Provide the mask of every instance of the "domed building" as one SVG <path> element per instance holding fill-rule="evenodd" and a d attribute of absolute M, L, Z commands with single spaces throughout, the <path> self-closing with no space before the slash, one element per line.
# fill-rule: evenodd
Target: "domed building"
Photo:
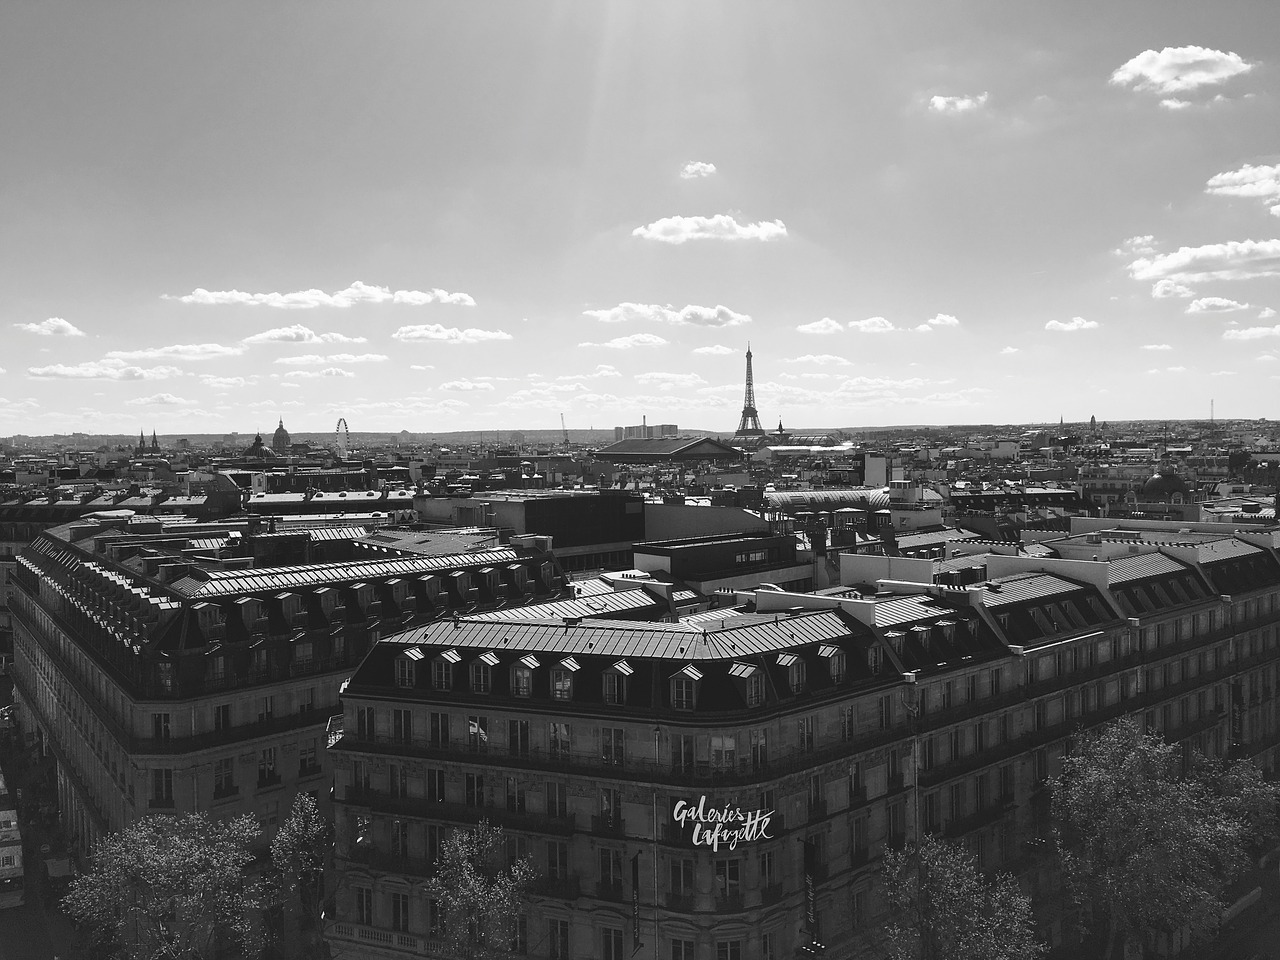
<path fill-rule="evenodd" d="M 274 433 L 271 445 L 272 451 L 278 455 L 283 456 L 290 454 L 291 444 L 290 434 L 283 426 L 283 422 L 281 417 L 278 427 Z"/>
<path fill-rule="evenodd" d="M 1180 503 L 1186 500 L 1188 491 L 1185 481 L 1169 466 L 1162 464 L 1154 475 L 1143 484 L 1140 500 L 1149 503 Z"/>

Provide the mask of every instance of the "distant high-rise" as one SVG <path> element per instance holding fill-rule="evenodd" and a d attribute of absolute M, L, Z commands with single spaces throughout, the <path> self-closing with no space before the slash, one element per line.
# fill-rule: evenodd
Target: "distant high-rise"
<path fill-rule="evenodd" d="M 765 433 L 761 426 L 755 404 L 752 361 L 752 353 L 749 344 L 746 354 L 746 370 L 744 404 L 739 423 L 733 439 L 752 439 L 764 437 Z"/>

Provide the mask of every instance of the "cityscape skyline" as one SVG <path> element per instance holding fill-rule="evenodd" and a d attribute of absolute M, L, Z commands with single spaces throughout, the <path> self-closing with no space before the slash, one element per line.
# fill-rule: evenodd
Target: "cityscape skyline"
<path fill-rule="evenodd" d="M 657 421 L 730 434 L 742 408 L 744 359 L 750 341 L 761 425 L 980 423 L 1194 419 L 1263 418 L 1280 379 L 1280 105 L 1276 69 L 1260 39 L 1280 17 L 1267 3 L 1239 3 L 1236 17 L 1215 8 L 1140 2 L 1106 10 L 1106 32 L 1070 8 L 1024 10 L 984 2 L 919 14 L 858 4 L 797 8 L 730 3 L 514 7 L 495 14 L 441 4 L 285 7 L 268 14 L 245 4 L 171 10 L 124 2 L 105 10 L 50 4 L 9 9 L 0 39 L 0 122 L 18 133 L 2 158 L 0 435 L 202 433 L 259 428 L 323 434 L 342 416 L 358 431 L 557 430 Z"/>

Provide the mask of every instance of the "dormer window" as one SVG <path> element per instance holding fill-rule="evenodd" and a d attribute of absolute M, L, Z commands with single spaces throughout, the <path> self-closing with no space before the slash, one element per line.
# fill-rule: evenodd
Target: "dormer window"
<path fill-rule="evenodd" d="M 493 652 L 487 652 L 471 664 L 471 689 L 473 693 L 491 693 L 492 681 L 492 667 L 498 663 L 498 657 Z"/>
<path fill-rule="evenodd" d="M 729 675 L 745 684 L 745 695 L 748 708 L 762 705 L 764 698 L 764 674 L 757 666 L 739 661 L 735 661 L 729 665 Z"/>
<path fill-rule="evenodd" d="M 635 671 L 626 660 L 620 660 L 603 673 L 603 699 L 606 704 L 615 705 L 623 705 L 626 701 L 627 678 Z"/>
<path fill-rule="evenodd" d="M 873 645 L 868 650 L 867 656 L 868 668 L 873 675 L 879 675 L 883 668 L 883 650 L 877 645 Z"/>
<path fill-rule="evenodd" d="M 819 652 L 821 656 L 827 659 L 831 679 L 833 683 L 838 684 L 844 681 L 847 671 L 847 660 L 844 651 L 835 645 L 823 644 L 820 648 Z"/>
<path fill-rule="evenodd" d="M 460 662 L 461 657 L 456 650 L 447 650 L 432 661 L 432 689 L 446 691 L 452 689 L 454 668 Z"/>
<path fill-rule="evenodd" d="M 395 686 L 408 688 L 414 686 L 416 682 L 416 663 L 424 657 L 422 649 L 414 646 L 395 659 Z"/>
<path fill-rule="evenodd" d="M 777 660 L 778 664 L 787 670 L 788 684 L 789 688 L 793 694 L 798 694 L 803 690 L 806 678 L 806 666 L 803 660 L 794 654 L 786 653 L 779 653 Z"/>
<path fill-rule="evenodd" d="M 552 695 L 553 699 L 571 701 L 573 692 L 573 675 L 581 667 L 573 657 L 568 657 L 561 661 L 558 667 L 552 669 L 551 674 Z"/>
<path fill-rule="evenodd" d="M 694 710 L 696 706 L 698 683 L 702 678 L 702 672 L 689 663 L 673 676 L 671 680 L 671 700 L 673 708 L 679 710 Z"/>
<path fill-rule="evenodd" d="M 511 677 L 512 693 L 519 697 L 530 697 L 532 692 L 533 672 L 539 665 L 539 661 L 532 655 L 525 655 L 517 664 L 513 665 Z"/>

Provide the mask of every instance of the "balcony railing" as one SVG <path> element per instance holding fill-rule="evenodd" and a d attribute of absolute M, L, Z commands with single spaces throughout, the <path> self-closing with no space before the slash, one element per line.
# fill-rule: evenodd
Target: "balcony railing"
<path fill-rule="evenodd" d="M 595 815 L 592 819 L 592 832 L 616 836 L 625 836 L 625 822 L 621 816 Z"/>
<path fill-rule="evenodd" d="M 729 892 L 716 895 L 715 902 L 715 908 L 718 913 L 724 913 L 741 912 L 744 908 L 744 900 L 741 892 Z"/>
<path fill-rule="evenodd" d="M 619 880 L 617 881 L 599 881 L 596 886 L 596 898 L 616 902 L 624 902 L 625 898 L 623 883 Z"/>
<path fill-rule="evenodd" d="M 342 794 L 340 802 L 355 806 L 366 807 L 372 812 L 429 820 L 473 825 L 483 819 L 508 828 L 544 834 L 571 835 L 576 831 L 576 815 L 552 816 L 539 813 L 509 811 L 503 807 L 478 806 L 454 803 L 436 802 L 420 797 L 393 796 L 388 792 L 369 788 L 348 786 Z"/>
<path fill-rule="evenodd" d="M 376 844 L 355 844 L 345 851 L 337 855 L 337 859 L 343 859 L 366 866 L 385 873 L 426 878 L 435 875 L 435 863 L 425 857 L 418 857 L 381 850 Z"/>
<path fill-rule="evenodd" d="M 565 900 L 577 900 L 581 895 L 581 882 L 576 876 L 567 876 L 565 877 L 542 877 L 530 885 L 530 894 Z"/>
<path fill-rule="evenodd" d="M 696 898 L 694 894 L 690 893 L 676 893 L 668 892 L 665 896 L 665 900 L 667 908 L 674 911 L 686 913 L 694 912 L 696 908 Z"/>
<path fill-rule="evenodd" d="M 330 926 L 327 932 L 330 938 L 349 942 L 396 948 L 411 954 L 436 958 L 450 958 L 454 955 L 447 950 L 444 941 L 437 938 L 406 932 L 386 930 L 380 928 L 347 922 L 338 922 Z"/>

